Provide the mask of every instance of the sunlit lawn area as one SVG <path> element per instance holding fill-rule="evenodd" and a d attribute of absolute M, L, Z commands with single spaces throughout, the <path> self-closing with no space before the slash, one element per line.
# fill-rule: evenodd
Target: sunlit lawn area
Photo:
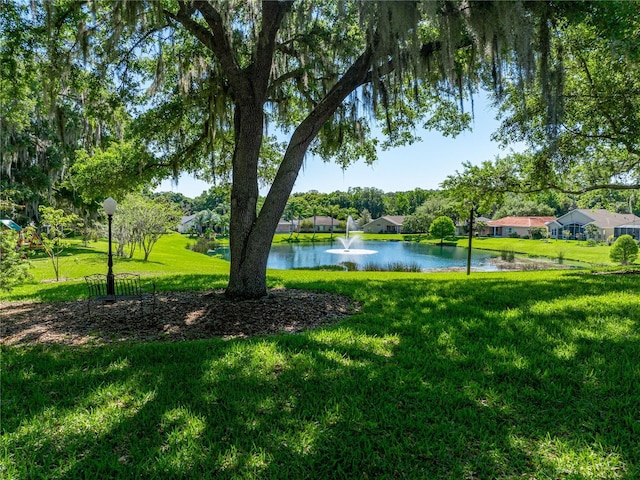
<path fill-rule="evenodd" d="M 593 246 L 588 246 L 587 241 L 567 240 L 550 240 L 544 241 L 540 240 L 501 238 L 480 237 L 472 239 L 472 244 L 473 248 L 498 251 L 505 250 L 513 250 L 516 254 L 534 256 L 548 257 L 554 259 L 561 257 L 565 260 L 576 261 L 599 265 L 607 265 L 612 263 L 609 257 L 610 246 L 605 244 L 600 244 Z M 457 242 L 459 246 L 467 246 L 468 240 L 464 239 Z"/>
<path fill-rule="evenodd" d="M 330 291 L 350 296 L 362 302 L 362 311 L 336 325 L 299 334 L 226 341 L 218 339 L 184 343 L 134 343 L 87 347 L 2 347 L 2 402 L 0 478 L 275 478 L 279 478 L 588 479 L 640 478 L 640 279 L 638 275 L 594 275 L 589 271 L 556 271 L 460 274 L 456 273 L 418 274 L 367 272 L 270 271 L 269 285 Z M 139 271 L 165 289 L 199 289 L 224 287 L 229 264 L 185 249 L 187 239 L 174 235 L 162 239 L 148 261 L 116 259 L 116 271 Z M 106 243 L 97 243 L 90 251 L 66 258 L 60 274 L 77 280 L 59 283 L 32 283 L 0 298 L 58 300 L 84 297 L 83 274 L 104 273 Z M 38 280 L 53 276 L 41 259 L 33 271 Z"/>

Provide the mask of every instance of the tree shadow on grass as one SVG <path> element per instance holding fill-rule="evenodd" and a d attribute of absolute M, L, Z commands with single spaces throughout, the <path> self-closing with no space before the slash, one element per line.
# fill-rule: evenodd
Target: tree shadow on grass
<path fill-rule="evenodd" d="M 87 349 L 45 348 L 6 349 L 3 368 L 4 452 L 13 452 L 12 462 L 35 476 L 74 478 L 83 476 L 165 478 L 498 478 L 636 478 L 640 472 L 640 450 L 635 439 L 640 432 L 639 308 L 636 278 L 567 275 L 553 281 L 484 279 L 469 282 L 410 280 L 368 283 L 366 295 L 353 285 L 335 285 L 366 300 L 362 313 L 333 327 L 303 334 L 226 342 L 214 340 L 175 344 L 129 344 Z M 105 419 L 86 428 L 83 420 Z"/>

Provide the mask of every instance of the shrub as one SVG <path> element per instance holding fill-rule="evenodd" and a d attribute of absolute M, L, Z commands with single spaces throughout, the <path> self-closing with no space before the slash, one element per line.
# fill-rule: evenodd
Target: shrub
<path fill-rule="evenodd" d="M 504 261 L 510 262 L 511 263 L 515 261 L 515 254 L 513 250 L 502 249 L 501 254 L 501 259 Z"/>
<path fill-rule="evenodd" d="M 341 265 L 348 271 L 357 271 L 358 269 L 357 265 L 355 262 L 349 261 L 346 261 L 341 263 Z"/>
<path fill-rule="evenodd" d="M 362 266 L 362 270 L 370 272 L 374 271 L 381 272 L 421 272 L 422 270 L 418 264 L 414 263 L 390 262 L 383 266 L 379 264 L 371 262 L 373 263 L 367 263 Z"/>
<path fill-rule="evenodd" d="M 612 246 L 610 252 L 610 259 L 615 262 L 625 265 L 632 263 L 638 258 L 638 246 L 632 236 L 627 234 L 619 237 Z"/>
<path fill-rule="evenodd" d="M 21 258 L 23 253 L 17 246 L 18 236 L 15 232 L 3 230 L 0 234 L 0 291 L 5 290 L 10 291 L 13 287 L 22 283 L 31 277 L 28 271 L 29 264 Z"/>
<path fill-rule="evenodd" d="M 429 228 L 429 235 L 433 238 L 440 239 L 440 245 L 443 245 L 444 238 L 449 237 L 455 235 L 455 225 L 449 217 L 445 216 L 440 216 L 433 220 Z"/>
<path fill-rule="evenodd" d="M 203 237 L 199 237 L 195 243 L 191 245 L 187 244 L 187 248 L 189 248 L 194 251 L 198 253 L 207 254 L 208 250 L 213 250 L 221 246 L 216 241 L 208 239 Z"/>
<path fill-rule="evenodd" d="M 344 271 L 349 269 L 344 266 L 345 265 L 340 264 L 338 265 L 323 265 L 312 267 L 303 267 L 297 268 L 294 270 L 305 270 L 328 271 Z"/>
<path fill-rule="evenodd" d="M 396 272 L 420 272 L 421 270 L 420 266 L 415 263 L 411 263 L 405 264 L 401 262 L 389 262 L 387 265 L 387 271 Z"/>
<path fill-rule="evenodd" d="M 529 229 L 529 236 L 533 239 L 544 239 L 548 237 L 548 232 L 547 228 L 543 227 L 533 227 Z"/>
<path fill-rule="evenodd" d="M 300 231 L 303 232 L 313 232 L 314 230 L 314 224 L 312 220 L 303 220 L 300 224 Z"/>
<path fill-rule="evenodd" d="M 598 242 L 594 239 L 593 238 L 589 238 L 586 243 L 586 246 L 589 247 L 593 247 L 597 246 Z"/>

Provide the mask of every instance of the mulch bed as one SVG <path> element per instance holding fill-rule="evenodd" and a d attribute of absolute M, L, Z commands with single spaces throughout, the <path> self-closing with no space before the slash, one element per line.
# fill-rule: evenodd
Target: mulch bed
<path fill-rule="evenodd" d="M 225 297 L 223 290 L 203 292 L 164 292 L 157 295 L 155 309 L 152 300 L 142 302 L 135 300 L 120 301 L 110 304 L 92 303 L 90 316 L 86 300 L 50 303 L 20 302 L 4 302 L 0 309 L 0 345 L 63 344 L 67 345 L 100 344 L 125 341 L 183 341 L 216 337 L 226 339 L 281 333 L 293 333 L 332 324 L 345 317 L 359 311 L 359 305 L 350 298 L 332 294 L 291 289 L 275 289 L 270 291 L 268 296 L 257 300 L 234 301 Z"/>

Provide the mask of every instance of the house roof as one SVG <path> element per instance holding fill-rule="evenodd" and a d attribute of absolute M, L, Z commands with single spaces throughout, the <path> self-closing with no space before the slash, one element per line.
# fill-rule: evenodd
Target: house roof
<path fill-rule="evenodd" d="M 396 225 L 400 226 L 403 224 L 405 216 L 399 215 L 395 216 L 387 216 L 381 217 L 385 219 L 386 219 L 392 223 L 396 224 Z"/>
<path fill-rule="evenodd" d="M 197 214 L 194 214 L 190 215 L 181 217 L 180 222 L 180 224 L 185 224 L 189 222 L 195 218 Z"/>
<path fill-rule="evenodd" d="M 511 216 L 487 222 L 490 227 L 523 227 L 528 228 L 545 227 L 545 223 L 555 220 L 555 217 L 547 216 L 538 216 L 522 217 Z"/>
<path fill-rule="evenodd" d="M 336 219 L 328 216 L 321 216 L 319 215 L 315 217 L 315 224 L 316 226 L 325 225 L 331 225 L 333 221 L 333 226 L 337 227 L 340 221 Z M 314 216 L 306 218 L 302 221 L 306 221 L 313 222 L 314 220 Z"/>
<path fill-rule="evenodd" d="M 12 220 L 8 219 L 2 219 L 0 222 L 1 223 L 7 227 L 13 230 L 17 231 L 21 231 L 23 229 L 19 225 Z"/>
<path fill-rule="evenodd" d="M 367 223 L 368 224 L 363 225 L 363 228 L 369 225 L 373 224 L 382 220 L 386 221 L 397 226 L 402 226 L 405 216 L 396 216 L 388 215 L 390 216 L 385 216 L 374 219 Z"/>
<path fill-rule="evenodd" d="M 613 213 L 605 209 L 577 209 L 577 211 L 582 213 L 592 219 L 600 227 L 613 227 L 636 222 L 640 223 L 640 218 L 632 214 L 625 214 Z"/>

